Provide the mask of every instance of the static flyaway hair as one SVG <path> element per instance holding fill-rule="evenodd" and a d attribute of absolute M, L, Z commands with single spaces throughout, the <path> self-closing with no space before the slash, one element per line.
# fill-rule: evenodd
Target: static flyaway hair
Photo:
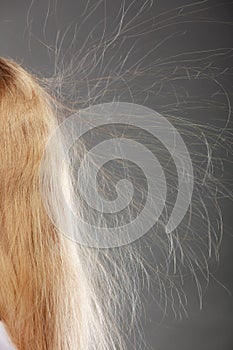
<path fill-rule="evenodd" d="M 187 104 L 184 95 L 169 90 L 179 79 L 200 81 L 203 85 L 209 75 L 214 80 L 219 70 L 209 64 L 216 52 L 190 53 L 153 62 L 153 66 L 140 67 L 141 58 L 136 65 L 127 66 L 128 52 L 124 61 L 111 53 L 122 32 L 121 44 L 125 41 L 125 34 L 131 35 L 135 27 L 123 19 L 113 38 L 101 38 L 99 46 L 93 46 L 81 60 L 78 55 L 72 58 L 69 66 L 59 69 L 57 65 L 53 79 L 39 78 L 9 58 L 0 58 L 0 146 L 1 152 L 0 175 L 0 318 L 4 323 L 12 341 L 18 350 L 125 350 L 130 342 L 135 341 L 134 348 L 139 348 L 144 341 L 140 326 L 140 316 L 143 310 L 142 294 L 153 291 L 155 299 L 165 314 L 171 309 L 176 316 L 186 314 L 187 301 L 183 276 L 187 274 L 192 276 L 196 284 L 201 306 L 203 286 L 200 282 L 200 275 L 208 284 L 211 274 L 208 264 L 210 258 L 218 259 L 223 227 L 218 201 L 219 196 L 224 196 L 228 191 L 218 180 L 222 163 L 214 154 L 218 145 L 223 153 L 227 147 L 232 151 L 229 140 L 232 135 L 227 129 L 228 124 L 221 130 L 179 117 L 179 108 L 191 114 L 198 107 L 195 100 L 191 106 Z M 166 176 L 167 196 L 163 211 L 151 230 L 130 244 L 114 247 L 100 247 L 81 243 L 76 237 L 93 238 L 83 222 L 111 229 L 134 220 L 136 216 L 144 207 L 149 189 L 143 176 L 142 169 L 118 157 L 115 162 L 108 161 L 98 172 L 98 190 L 103 199 L 110 202 L 116 199 L 118 194 L 116 185 L 122 177 L 128 179 L 134 187 L 132 203 L 116 217 L 93 210 L 82 197 L 82 190 L 87 188 L 91 199 L 92 189 L 89 182 L 90 166 L 98 163 L 94 156 L 89 157 L 86 176 L 77 177 L 77 170 L 89 152 L 100 140 L 105 141 L 109 139 L 135 139 L 157 156 Z M 77 114 L 80 125 L 85 123 L 85 108 L 103 102 L 100 97 L 105 95 L 106 101 L 123 100 L 135 102 L 142 76 L 147 76 L 149 85 L 166 100 L 174 93 L 178 101 L 167 102 L 157 111 L 175 126 L 188 148 L 193 165 L 194 185 L 190 206 L 181 224 L 172 233 L 165 229 L 180 187 L 177 181 L 177 170 L 171 154 L 145 130 L 134 129 L 129 125 L 106 125 L 93 128 L 90 134 L 86 133 L 65 152 L 65 147 L 72 135 L 72 128 L 62 133 L 55 132 L 70 115 Z M 230 116 L 230 100 L 225 90 L 218 84 L 221 94 L 228 102 L 227 108 L 220 100 L 219 107 Z M 147 87 L 138 102 L 149 105 L 151 88 Z M 82 94 L 82 85 L 86 80 L 89 89 L 87 103 Z M 91 77 L 95 68 L 99 72 L 103 67 L 105 74 L 97 79 Z M 72 93 L 72 84 L 75 91 L 72 97 L 79 103 L 66 103 Z M 210 103 L 207 98 L 203 103 L 203 110 L 209 109 Z M 80 91 L 76 92 L 75 79 L 80 81 Z M 105 55 L 112 58 L 103 66 L 103 60 Z M 78 214 L 73 221 L 72 211 Z M 132 83 L 132 92 L 126 83 Z M 55 54 L 62 54 L 60 47 Z"/>

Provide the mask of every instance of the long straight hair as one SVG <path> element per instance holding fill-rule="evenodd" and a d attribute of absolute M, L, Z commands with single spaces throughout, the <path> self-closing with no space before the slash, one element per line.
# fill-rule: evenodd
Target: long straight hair
<path fill-rule="evenodd" d="M 45 209 L 40 188 L 40 183 L 44 176 L 40 174 L 40 163 L 49 137 L 57 125 L 56 112 L 53 107 L 54 101 L 40 86 L 34 77 L 10 59 L 0 58 L 0 128 L 1 132 L 0 145 L 1 150 L 0 181 L 0 192 L 1 196 L 0 207 L 1 228 L 0 249 L 0 316 L 13 342 L 18 350 L 34 349 L 38 350 L 105 349 L 115 347 L 106 328 L 106 319 L 98 304 L 98 300 L 84 270 L 81 255 L 81 249 L 78 254 L 74 243 L 63 235 L 50 219 Z M 51 171 L 47 167 L 45 176 L 51 177 Z"/>

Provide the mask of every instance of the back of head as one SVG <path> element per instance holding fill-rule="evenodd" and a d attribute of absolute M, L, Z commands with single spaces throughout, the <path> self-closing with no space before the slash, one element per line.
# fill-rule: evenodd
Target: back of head
<path fill-rule="evenodd" d="M 50 97 L 40 86 L 34 77 L 17 64 L 8 59 L 0 58 L 0 143 L 1 153 L 0 176 L 0 226 L 1 230 L 0 239 L 0 317 L 6 326 L 9 334 L 17 349 L 53 350 L 78 349 L 86 349 L 91 340 L 86 331 L 87 324 L 92 317 L 88 309 L 90 305 L 90 298 L 85 283 L 85 277 L 72 245 L 59 231 L 53 224 L 46 213 L 41 196 L 39 174 L 40 162 L 49 136 L 56 125 L 56 120 Z"/>

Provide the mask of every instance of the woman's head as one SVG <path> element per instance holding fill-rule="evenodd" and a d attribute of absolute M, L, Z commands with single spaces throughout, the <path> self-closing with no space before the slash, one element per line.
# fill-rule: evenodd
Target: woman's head
<path fill-rule="evenodd" d="M 91 305 L 92 301 L 82 268 L 72 243 L 65 238 L 53 224 L 45 211 L 40 189 L 40 163 L 50 134 L 57 124 L 54 110 L 52 106 L 52 100 L 39 84 L 36 79 L 19 65 L 8 59 L 0 58 L 0 144 L 1 152 L 0 175 L 0 227 L 1 231 L 0 240 L 0 318 L 4 322 L 13 342 L 19 350 L 28 349 L 48 350 L 83 349 L 87 349 L 91 340 L 87 325 L 92 323 L 93 316 Z M 48 177 L 50 169 L 44 169 Z M 96 319 L 94 328 L 98 328 Z"/>

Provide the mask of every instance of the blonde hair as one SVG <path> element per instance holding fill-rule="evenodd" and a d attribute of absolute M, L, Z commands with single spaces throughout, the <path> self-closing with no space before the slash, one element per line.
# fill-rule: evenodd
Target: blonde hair
<path fill-rule="evenodd" d="M 1 206 L 0 271 L 0 317 L 17 349 L 22 350 L 32 348 L 36 350 L 89 350 L 124 349 L 126 345 L 125 340 L 138 331 L 137 315 L 141 308 L 140 291 L 149 281 L 149 270 L 153 272 L 153 277 L 160 296 L 166 306 L 170 291 L 171 306 L 175 310 L 176 301 L 183 310 L 186 299 L 182 291 L 170 277 L 175 275 L 177 271 L 182 275 L 182 269 L 191 271 L 196 281 L 199 295 L 201 299 L 201 289 L 197 275 L 197 269 L 208 279 L 209 275 L 206 256 L 217 255 L 222 231 L 220 216 L 216 220 L 218 227 L 218 232 L 212 227 L 208 216 L 210 211 L 202 200 L 205 187 L 214 207 L 219 212 L 216 200 L 216 182 L 211 176 L 211 158 L 198 154 L 196 172 L 198 174 L 191 206 L 194 223 L 189 216 L 182 230 L 165 235 L 164 226 L 158 221 L 156 237 L 152 235 L 149 239 L 146 254 L 152 250 L 150 245 L 156 245 L 158 256 L 150 265 L 149 260 L 144 259 L 140 240 L 128 246 L 111 249 L 98 249 L 77 244 L 64 234 L 65 228 L 72 224 L 60 198 L 62 184 L 68 187 L 68 193 L 73 190 L 69 181 L 73 178 L 67 163 L 62 168 L 62 140 L 57 139 L 53 148 L 45 151 L 48 140 L 59 124 L 63 106 L 41 85 L 39 80 L 10 59 L 0 58 L 0 147 L 2 154 L 0 169 Z M 193 140 L 193 135 L 197 135 L 198 143 L 202 134 L 197 126 L 186 123 L 185 136 Z M 56 225 L 46 211 L 46 205 L 50 208 L 60 225 Z M 176 120 L 177 125 L 182 126 L 182 120 Z M 41 169 L 41 160 L 44 155 L 44 165 Z M 207 159 L 207 170 L 202 165 Z M 200 230 L 205 232 L 204 236 L 199 235 Z M 80 154 L 85 146 L 80 145 Z M 57 171 L 61 177 L 53 176 Z M 81 227 L 73 227 L 77 232 Z M 164 212 L 165 221 L 168 214 Z M 182 276 L 177 285 L 181 284 Z"/>
<path fill-rule="evenodd" d="M 108 348 L 104 330 L 105 325 L 103 316 L 83 270 L 82 264 L 72 242 L 59 232 L 46 213 L 40 189 L 40 162 L 49 136 L 57 125 L 52 99 L 40 86 L 34 77 L 10 59 L 0 58 L 0 124 L 1 134 L 0 145 L 2 152 L 0 169 L 1 175 L 1 203 L 0 276 L 1 280 L 0 289 L 0 315 L 15 346 L 20 350 L 32 348 L 37 350 L 54 349 L 104 349 Z"/>

